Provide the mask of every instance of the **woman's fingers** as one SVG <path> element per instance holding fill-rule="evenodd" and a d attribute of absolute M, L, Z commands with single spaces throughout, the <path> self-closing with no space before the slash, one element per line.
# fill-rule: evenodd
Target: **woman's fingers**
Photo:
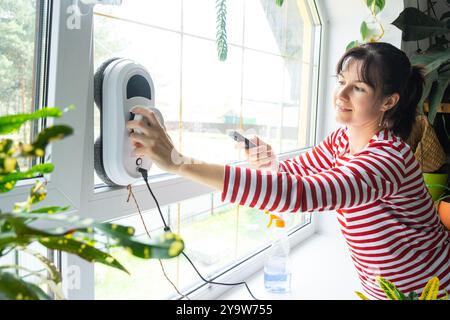
<path fill-rule="evenodd" d="M 152 110 L 143 107 L 137 106 L 133 108 L 132 108 L 131 112 L 142 115 L 142 116 L 148 120 L 150 125 L 162 129 L 162 126 L 157 118 L 155 114 Z"/>
<path fill-rule="evenodd" d="M 145 135 L 150 135 L 151 129 L 146 122 L 142 119 L 143 120 L 135 120 L 127 121 L 126 126 L 127 129 L 129 130 L 133 129 L 138 129 Z"/>
<path fill-rule="evenodd" d="M 270 157 L 274 154 L 273 153 L 270 147 L 269 149 L 268 146 L 260 146 L 258 147 L 250 148 L 248 154 L 250 158 L 254 158 L 258 159 L 261 158 Z"/>
<path fill-rule="evenodd" d="M 133 155 L 136 156 L 141 157 L 145 155 L 145 148 L 141 147 L 136 147 L 132 152 Z"/>
<path fill-rule="evenodd" d="M 158 135 L 151 134 L 149 135 L 140 134 L 135 132 L 131 133 L 130 134 L 130 138 L 132 143 L 135 144 L 139 144 L 143 146 L 148 146 L 155 142 L 154 141 L 158 140 Z"/>

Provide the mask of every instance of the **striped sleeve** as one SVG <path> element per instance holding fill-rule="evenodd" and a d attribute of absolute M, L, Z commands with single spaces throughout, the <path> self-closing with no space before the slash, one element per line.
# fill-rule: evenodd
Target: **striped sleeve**
<path fill-rule="evenodd" d="M 226 165 L 225 170 L 224 187 L 222 191 L 222 200 L 261 210 L 284 212 L 337 210 L 335 209 L 346 208 L 362 205 L 396 193 L 401 185 L 404 178 L 404 168 L 402 160 L 397 155 L 390 157 L 379 151 L 368 151 L 349 161 L 346 165 L 332 168 L 309 176 L 304 176 L 282 172 L 265 171 Z"/>
<path fill-rule="evenodd" d="M 334 145 L 336 137 L 341 129 L 337 129 L 326 137 L 321 143 L 312 149 L 292 159 L 283 160 L 279 162 L 279 171 L 304 176 L 315 174 L 333 167 L 334 157 L 332 147 Z"/>

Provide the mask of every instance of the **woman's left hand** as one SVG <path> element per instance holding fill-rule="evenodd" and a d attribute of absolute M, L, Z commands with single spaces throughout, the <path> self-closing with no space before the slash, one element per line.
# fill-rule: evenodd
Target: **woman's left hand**
<path fill-rule="evenodd" d="M 131 141 L 134 148 L 133 154 L 137 156 L 147 156 L 161 169 L 171 173 L 177 173 L 182 163 L 182 157 L 174 147 L 173 143 L 166 131 L 160 123 L 153 111 L 140 107 L 135 107 L 132 112 L 143 116 L 143 120 L 131 120 L 126 123 L 126 127 L 128 130 L 135 129 L 139 129 L 141 134 L 134 132 L 130 134 Z"/>

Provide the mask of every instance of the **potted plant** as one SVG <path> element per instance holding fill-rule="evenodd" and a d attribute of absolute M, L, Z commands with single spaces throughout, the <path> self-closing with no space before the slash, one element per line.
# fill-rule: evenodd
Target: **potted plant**
<path fill-rule="evenodd" d="M 422 166 L 425 181 L 434 201 L 437 201 L 444 191 L 444 186 L 448 178 L 448 164 L 445 164 L 446 156 L 442 144 L 438 139 L 433 128 L 439 107 L 449 98 L 444 95 L 449 91 L 450 75 L 450 55 L 449 40 L 445 37 L 450 31 L 450 11 L 445 12 L 438 18 L 434 9 L 436 2 L 428 1 L 425 13 L 416 8 L 409 7 L 404 9 L 392 24 L 403 31 L 402 36 L 403 41 L 417 41 L 428 38 L 430 39 L 430 45 L 425 51 L 418 47 L 415 54 L 410 58 L 413 65 L 423 65 L 426 71 L 423 94 L 418 106 L 419 115 L 415 130 L 419 131 L 420 141 L 414 136 L 414 132 L 408 141 Z M 429 125 L 425 123 L 424 111 L 428 111 L 428 118 Z M 417 126 L 424 130 L 417 130 Z M 447 135 L 442 139 L 448 139 Z"/>
<path fill-rule="evenodd" d="M 450 191 L 449 182 L 448 182 L 444 192 L 442 196 L 436 201 L 437 205 L 438 214 L 441 222 L 448 231 L 450 231 Z"/>
<path fill-rule="evenodd" d="M 185 246 L 181 238 L 172 233 L 166 233 L 158 240 L 141 241 L 134 237 L 135 228 L 108 223 L 102 223 L 66 214 L 69 207 L 51 206 L 32 208 L 46 198 L 45 182 L 37 181 L 31 189 L 27 201 L 16 203 L 9 212 L 0 212 L 0 258 L 15 250 L 34 256 L 40 261 L 48 272 L 48 277 L 17 264 L 0 265 L 0 299 L 51 299 L 51 296 L 40 287 L 47 285 L 54 298 L 64 299 L 61 288 L 62 279 L 59 271 L 51 261 L 30 248 L 30 244 L 38 243 L 50 249 L 74 254 L 87 261 L 101 263 L 128 273 L 125 267 L 110 254 L 98 248 L 100 236 L 107 240 L 106 247 L 123 247 L 135 256 L 146 259 L 156 258 L 161 259 L 171 258 L 180 254 Z M 53 164 L 47 163 L 34 165 L 29 170 L 21 172 L 17 164 L 19 158 L 42 157 L 48 144 L 71 135 L 73 131 L 70 127 L 63 125 L 54 125 L 42 130 L 33 143 L 28 144 L 5 138 L 0 139 L 0 194 L 11 191 L 18 180 L 52 172 L 54 168 Z M 0 116 L 0 136 L 19 130 L 25 122 L 47 117 L 59 117 L 63 114 L 58 108 L 45 108 L 34 113 Z M 38 277 L 38 283 L 34 283 L 19 276 L 19 270 Z"/>
<path fill-rule="evenodd" d="M 386 296 L 390 300 L 448 300 L 448 293 L 442 298 L 438 299 L 437 297 L 439 289 L 439 279 L 436 277 L 431 278 L 427 283 L 420 297 L 418 295 L 414 290 L 406 294 L 397 289 L 396 286 L 386 279 L 382 277 L 377 277 L 377 282 L 379 286 L 384 292 Z M 359 292 L 354 292 L 363 300 L 371 300 L 363 294 Z"/>

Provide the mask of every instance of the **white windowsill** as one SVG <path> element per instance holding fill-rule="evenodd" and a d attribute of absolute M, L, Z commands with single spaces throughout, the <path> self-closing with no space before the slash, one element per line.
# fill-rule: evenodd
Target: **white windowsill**
<path fill-rule="evenodd" d="M 292 266 L 292 291 L 287 294 L 271 294 L 266 292 L 263 283 L 263 270 L 261 269 L 246 280 L 255 297 L 261 300 L 276 300 L 280 299 L 287 300 L 360 300 L 354 292 L 357 291 L 363 292 L 358 277 L 342 235 L 328 235 L 316 233 L 307 240 L 292 248 L 290 255 Z M 245 287 L 236 287 L 231 289 L 219 297 L 218 300 L 246 300 L 251 298 Z"/>

